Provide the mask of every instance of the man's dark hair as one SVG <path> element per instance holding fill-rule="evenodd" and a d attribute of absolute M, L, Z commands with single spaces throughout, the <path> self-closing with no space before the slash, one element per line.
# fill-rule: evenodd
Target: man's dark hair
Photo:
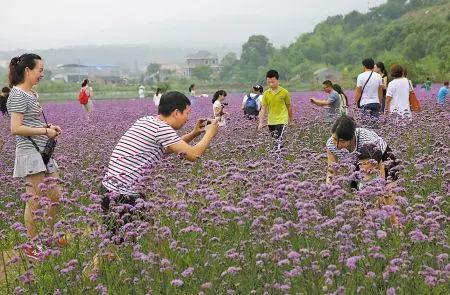
<path fill-rule="evenodd" d="M 372 144 L 366 144 L 368 145 L 364 145 L 358 152 L 358 160 L 368 160 L 372 159 L 380 163 L 382 159 L 382 153 L 381 151 L 376 145 Z"/>
<path fill-rule="evenodd" d="M 333 83 L 329 80 L 325 80 L 322 84 L 326 86 L 331 87 L 333 86 Z"/>
<path fill-rule="evenodd" d="M 404 73 L 404 69 L 399 65 L 397 64 L 395 64 L 391 66 L 391 77 L 394 78 L 399 78 L 403 77 Z"/>
<path fill-rule="evenodd" d="M 279 73 L 275 70 L 272 69 L 268 71 L 266 75 L 266 78 L 277 78 L 275 79 L 279 80 Z"/>
<path fill-rule="evenodd" d="M 445 81 L 444 84 L 445 86 L 449 86 L 449 81 Z"/>
<path fill-rule="evenodd" d="M 343 115 L 336 120 L 332 127 L 331 132 L 336 134 L 337 138 L 338 139 L 348 141 L 348 140 L 352 140 L 355 136 L 356 124 L 353 118 L 345 115 Z"/>
<path fill-rule="evenodd" d="M 165 116 L 167 116 L 171 115 L 173 111 L 178 110 L 182 113 L 187 107 L 191 105 L 191 103 L 189 99 L 182 93 L 176 91 L 172 91 L 166 93 L 162 95 L 159 106 L 158 107 L 158 114 Z"/>
<path fill-rule="evenodd" d="M 363 60 L 362 63 L 363 66 L 368 69 L 374 69 L 375 62 L 374 61 L 372 58 L 367 58 Z"/>

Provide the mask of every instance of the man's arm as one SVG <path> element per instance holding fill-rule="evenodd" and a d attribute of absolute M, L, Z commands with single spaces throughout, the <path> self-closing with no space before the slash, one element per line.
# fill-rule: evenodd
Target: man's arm
<path fill-rule="evenodd" d="M 264 122 L 267 111 L 267 106 L 265 106 L 263 105 L 259 114 L 259 124 L 258 129 L 261 130 L 264 126 L 265 125 Z"/>
<path fill-rule="evenodd" d="M 311 102 L 316 105 L 319 106 L 328 106 L 332 104 L 329 100 L 322 100 L 314 99 L 315 98 L 311 99 Z"/>
<path fill-rule="evenodd" d="M 381 104 L 383 97 L 383 85 L 380 85 L 378 89 L 378 93 L 379 103 Z"/>
<path fill-rule="evenodd" d="M 190 132 L 181 137 L 184 142 L 189 143 L 203 132 L 205 131 L 205 129 L 206 119 L 200 119 L 198 120 L 197 120 L 193 130 Z"/>
<path fill-rule="evenodd" d="M 188 133 L 181 137 L 184 142 L 189 143 L 199 135 L 200 134 L 195 134 L 194 131 L 192 131 Z"/>
<path fill-rule="evenodd" d="M 390 106 L 392 98 L 391 96 L 387 96 L 386 98 L 385 107 L 385 111 L 387 114 L 390 110 Z"/>
<path fill-rule="evenodd" d="M 206 150 L 212 140 L 217 133 L 218 129 L 218 121 L 214 121 L 214 122 L 210 124 L 206 127 L 206 131 L 203 137 L 196 145 L 192 146 L 183 140 L 179 141 L 178 142 L 167 147 L 167 151 L 170 153 L 182 154 L 187 160 L 192 161 L 196 161 Z"/>
<path fill-rule="evenodd" d="M 361 98 L 362 92 L 362 88 L 361 86 L 357 86 L 355 89 L 355 95 L 354 93 L 355 101 L 355 102 L 356 107 L 358 103 Z"/>
<path fill-rule="evenodd" d="M 289 123 L 290 125 L 293 121 L 292 109 L 292 105 L 291 104 L 287 106 L 288 110 Z"/>

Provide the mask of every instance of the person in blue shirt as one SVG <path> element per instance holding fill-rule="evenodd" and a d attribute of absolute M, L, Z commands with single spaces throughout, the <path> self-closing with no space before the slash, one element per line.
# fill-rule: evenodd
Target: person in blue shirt
<path fill-rule="evenodd" d="M 446 98 L 446 97 L 448 93 L 449 82 L 447 80 L 445 83 L 444 81 L 444 86 L 440 88 L 439 92 L 438 93 L 438 103 L 441 104 L 445 104 Z"/>

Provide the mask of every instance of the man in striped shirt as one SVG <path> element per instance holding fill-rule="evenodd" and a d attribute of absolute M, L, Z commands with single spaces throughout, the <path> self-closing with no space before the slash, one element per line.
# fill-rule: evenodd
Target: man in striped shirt
<path fill-rule="evenodd" d="M 145 172 L 152 168 L 163 159 L 164 154 L 177 153 L 183 155 L 188 161 L 195 161 L 203 154 L 218 131 L 218 123 L 214 121 L 206 126 L 206 120 L 198 120 L 193 130 L 180 138 L 175 130 L 181 129 L 188 119 L 190 112 L 190 100 L 183 94 L 175 91 L 164 94 L 161 98 L 158 110 L 158 116 L 148 116 L 138 119 L 126 132 L 121 138 L 114 149 L 111 156 L 106 174 L 102 182 L 103 186 L 109 193 L 102 199 L 102 206 L 105 211 L 109 210 L 111 194 L 116 195 L 116 203 L 124 203 L 134 206 L 136 199 L 141 195 L 140 191 L 143 187 L 142 180 L 145 176 Z M 202 139 L 194 146 L 187 144 L 203 132 L 205 133 Z"/>

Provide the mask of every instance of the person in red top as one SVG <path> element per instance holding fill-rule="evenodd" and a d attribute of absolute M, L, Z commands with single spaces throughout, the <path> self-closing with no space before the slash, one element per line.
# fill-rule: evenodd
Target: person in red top
<path fill-rule="evenodd" d="M 85 111 L 85 116 L 87 120 L 89 120 L 93 110 L 93 105 L 92 100 L 93 92 L 92 88 L 88 79 L 84 79 L 81 85 L 81 87 L 78 98 L 80 103 L 83 107 Z"/>

